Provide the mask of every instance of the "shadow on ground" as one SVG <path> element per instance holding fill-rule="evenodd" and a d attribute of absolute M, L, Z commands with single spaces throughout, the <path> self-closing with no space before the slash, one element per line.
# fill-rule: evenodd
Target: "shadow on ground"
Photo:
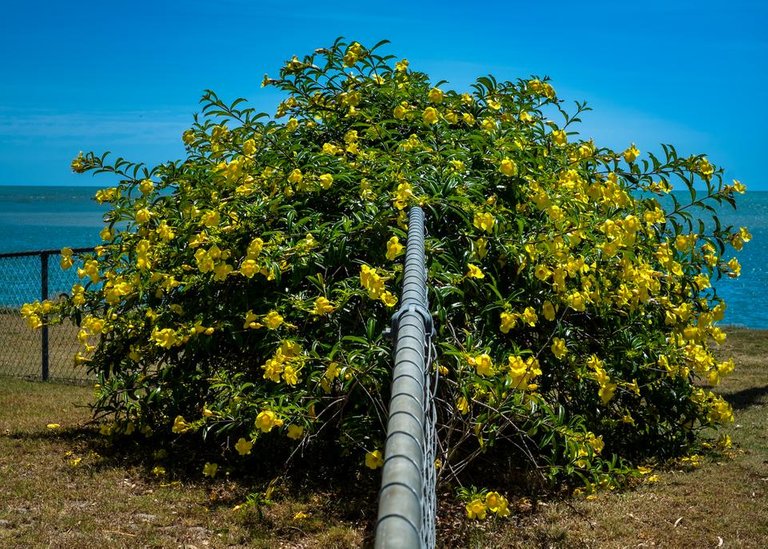
<path fill-rule="evenodd" d="M 736 410 L 741 410 L 753 406 L 762 406 L 768 404 L 768 384 L 761 387 L 752 387 L 728 394 L 724 394 L 723 396 L 731 405 Z"/>

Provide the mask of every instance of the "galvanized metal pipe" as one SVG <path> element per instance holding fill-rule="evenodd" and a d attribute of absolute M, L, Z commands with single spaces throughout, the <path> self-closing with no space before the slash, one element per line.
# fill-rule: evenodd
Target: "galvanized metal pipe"
<path fill-rule="evenodd" d="M 393 332 L 396 337 L 393 376 L 381 487 L 380 492 L 375 544 L 376 549 L 405 549 L 425 547 L 429 536 L 424 531 L 424 514 L 425 421 L 427 360 L 426 353 L 427 336 L 431 333 L 431 318 L 428 311 L 424 243 L 424 214 L 420 207 L 413 207 L 410 212 L 403 281 L 403 287 L 400 310 L 393 316 Z"/>

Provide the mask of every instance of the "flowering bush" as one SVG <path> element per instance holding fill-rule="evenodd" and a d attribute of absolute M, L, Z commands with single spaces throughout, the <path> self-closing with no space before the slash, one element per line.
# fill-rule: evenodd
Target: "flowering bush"
<path fill-rule="evenodd" d="M 80 282 L 64 302 L 25 306 L 31 324 L 67 317 L 77 321 L 82 349 L 75 359 L 100 377 L 95 412 L 113 416 L 116 431 L 199 433 L 224 445 L 233 457 L 251 455 L 268 440 L 293 446 L 331 439 L 371 468 L 380 466 L 392 348 L 383 333 L 398 303 L 408 206 L 419 204 L 427 211 L 430 300 L 438 331 L 440 473 L 453 479 L 480 456 L 531 468 L 557 480 L 575 480 L 588 487 L 611 485 L 638 460 L 685 454 L 701 430 L 732 419 L 730 406 L 707 388 L 733 369 L 732 361 L 716 362 L 709 346 L 726 338 L 716 324 L 726 309 L 709 280 L 739 274 L 738 261 L 723 259 L 728 244 L 739 249 L 750 233 L 722 226 L 713 213 L 715 204 L 731 203 L 743 184 L 723 185 L 721 172 L 704 156 L 680 157 L 672 146 L 664 146 L 664 158 L 642 154 L 634 144 L 617 152 L 580 138 L 574 127 L 587 106 L 579 103 L 569 112 L 547 78 L 500 82 L 491 77 L 478 78 L 471 93 L 457 93 L 378 50 L 339 40 L 333 46 L 287 62 L 277 78 L 262 82 L 286 93 L 274 119 L 206 92 L 192 128 L 183 134 L 187 158 L 151 168 L 92 154 L 77 156 L 72 169 L 116 175 L 117 186 L 97 192 L 96 199 L 112 205 L 98 250 L 81 258 Z M 507 513 L 505 500 L 494 492 L 471 495 L 470 514 Z M 681 183 L 690 198 L 669 192 Z M 73 266 L 72 254 L 64 253 L 63 266 Z"/>

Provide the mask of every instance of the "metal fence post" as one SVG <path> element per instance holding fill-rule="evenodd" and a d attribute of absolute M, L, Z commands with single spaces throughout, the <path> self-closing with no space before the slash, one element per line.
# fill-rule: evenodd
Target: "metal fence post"
<path fill-rule="evenodd" d="M 428 310 L 424 242 L 424 214 L 420 207 L 413 207 L 410 212 L 404 271 L 401 307 L 393 317 L 393 333 L 396 337 L 393 376 L 381 487 L 374 546 L 378 549 L 404 549 L 434 546 L 434 470 L 433 442 L 427 437 L 434 437 L 427 411 L 429 406 L 428 345 L 432 330 L 432 319 Z"/>
<path fill-rule="evenodd" d="M 41 330 L 41 354 L 42 380 L 47 381 L 49 377 L 49 335 L 47 322 L 44 321 Z M 40 256 L 41 260 L 41 302 L 48 300 L 48 260 L 49 256 L 47 252 L 42 252 Z"/>

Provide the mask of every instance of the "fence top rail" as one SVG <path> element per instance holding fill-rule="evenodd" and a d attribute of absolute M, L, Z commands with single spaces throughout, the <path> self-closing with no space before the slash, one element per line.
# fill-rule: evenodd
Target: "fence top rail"
<path fill-rule="evenodd" d="M 51 249 L 47 250 L 26 251 L 14 252 L 10 252 L 0 253 L 0 259 L 18 257 L 36 256 L 47 255 L 57 255 L 61 253 L 61 249 Z M 82 253 L 95 251 L 95 247 L 84 247 L 80 248 L 72 248 L 73 253 Z"/>

